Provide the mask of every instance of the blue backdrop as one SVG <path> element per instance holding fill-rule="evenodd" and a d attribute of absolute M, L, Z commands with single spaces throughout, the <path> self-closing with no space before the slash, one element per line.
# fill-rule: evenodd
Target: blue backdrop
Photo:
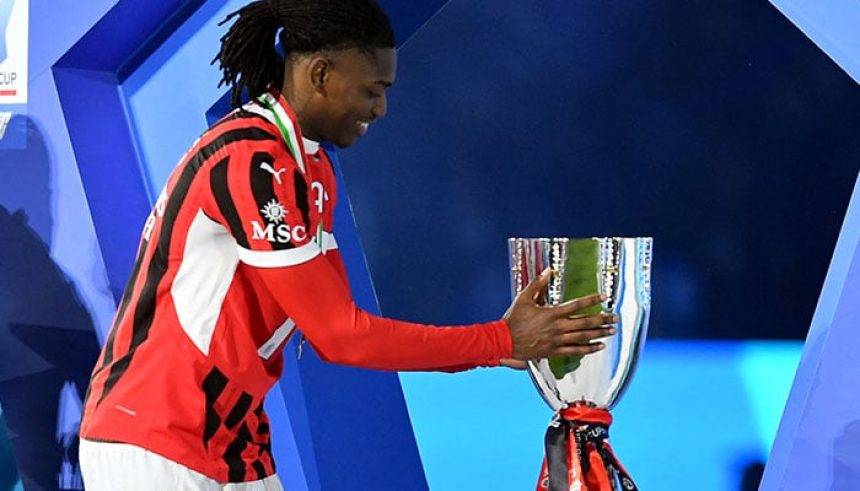
<path fill-rule="evenodd" d="M 512 236 L 654 235 L 655 259 L 652 335 L 661 337 L 802 339 L 807 330 L 860 163 L 860 93 L 855 82 L 774 7 L 764 2 L 729 1 L 643 2 L 624 0 L 610 3 L 500 0 L 488 5 L 468 0 L 452 0 L 401 48 L 398 79 L 391 91 L 388 117 L 372 127 L 363 141 L 343 153 L 344 168 L 382 307 L 386 314 L 441 323 L 493 318 L 505 310 L 508 298 L 505 238 Z"/>

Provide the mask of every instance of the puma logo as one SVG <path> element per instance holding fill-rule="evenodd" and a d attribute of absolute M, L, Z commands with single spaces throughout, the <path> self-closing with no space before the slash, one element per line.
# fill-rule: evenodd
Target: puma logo
<path fill-rule="evenodd" d="M 272 174 L 280 186 L 282 184 L 281 177 L 281 173 L 287 172 L 285 168 L 276 171 L 269 163 L 264 162 L 260 164 L 260 168 Z"/>

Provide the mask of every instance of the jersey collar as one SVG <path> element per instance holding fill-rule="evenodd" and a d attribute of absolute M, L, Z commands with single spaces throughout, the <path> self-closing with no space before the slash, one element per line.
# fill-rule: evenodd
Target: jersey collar
<path fill-rule="evenodd" d="M 305 160 L 305 142 L 301 134 L 297 118 L 283 96 L 277 91 L 273 89 L 258 97 L 258 102 L 274 116 L 275 122 L 279 129 L 289 151 L 303 173 L 306 173 Z"/>

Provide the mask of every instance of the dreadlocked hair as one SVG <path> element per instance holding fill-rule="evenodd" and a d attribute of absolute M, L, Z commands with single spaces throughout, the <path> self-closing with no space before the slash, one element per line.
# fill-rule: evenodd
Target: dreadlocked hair
<path fill-rule="evenodd" d="M 219 25 L 236 19 L 222 39 L 220 50 L 211 63 L 218 62 L 222 75 L 218 87 L 225 85 L 231 88 L 231 102 L 234 107 L 240 106 L 243 89 L 247 89 L 250 98 L 255 98 L 273 86 L 279 89 L 283 83 L 285 61 L 276 49 L 276 40 L 280 42 L 285 58 L 295 54 L 312 53 L 324 50 L 335 50 L 358 48 L 369 52 L 374 49 L 395 47 L 394 33 L 388 17 L 374 0 L 256 0 L 227 16 Z"/>

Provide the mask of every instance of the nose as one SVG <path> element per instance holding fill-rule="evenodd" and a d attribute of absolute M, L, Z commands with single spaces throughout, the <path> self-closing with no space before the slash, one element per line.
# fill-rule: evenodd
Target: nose
<path fill-rule="evenodd" d="M 379 119 L 385 116 L 387 112 L 387 96 L 384 92 L 377 100 L 372 110 L 373 115 L 375 119 Z"/>

